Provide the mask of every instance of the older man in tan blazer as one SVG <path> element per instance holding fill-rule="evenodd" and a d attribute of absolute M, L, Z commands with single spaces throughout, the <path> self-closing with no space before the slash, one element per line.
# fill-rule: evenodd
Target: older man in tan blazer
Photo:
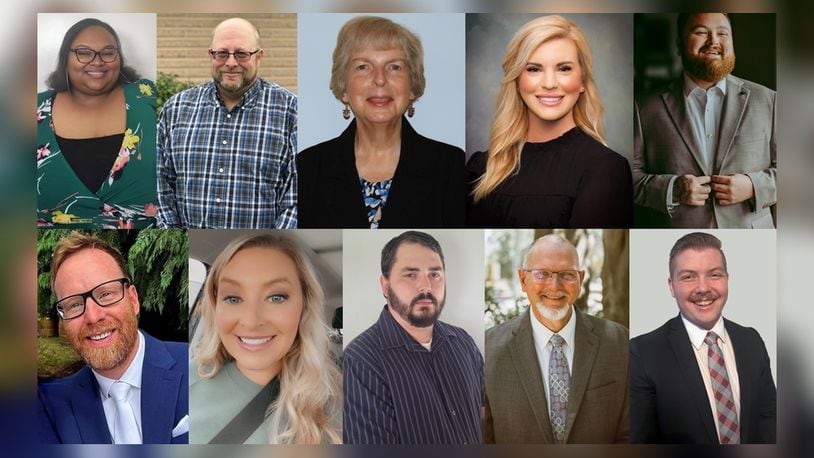
<path fill-rule="evenodd" d="M 634 200 L 637 205 L 637 225 L 695 228 L 772 228 L 775 224 L 773 210 L 777 200 L 775 123 L 776 117 L 776 91 L 731 75 L 735 62 L 734 45 L 729 17 L 723 13 L 679 15 L 677 45 L 684 67 L 683 75 L 668 88 L 637 102 L 634 123 L 634 153 L 633 162 Z M 639 216 L 649 213 L 652 219 L 645 223 Z"/>
<path fill-rule="evenodd" d="M 579 269 L 579 259 L 575 248 L 570 242 L 556 235 L 548 235 L 537 240 L 529 250 L 523 268 L 518 271 L 522 287 L 530 302 L 529 309 L 512 320 L 487 330 L 485 343 L 486 383 L 484 443 L 604 443 L 627 442 L 629 434 L 628 409 L 628 330 L 619 324 L 582 313 L 574 307 L 585 272 Z"/>

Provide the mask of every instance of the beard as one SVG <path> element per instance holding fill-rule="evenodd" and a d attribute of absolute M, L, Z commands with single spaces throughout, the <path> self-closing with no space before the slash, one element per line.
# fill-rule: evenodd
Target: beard
<path fill-rule="evenodd" d="M 213 79 L 218 89 L 231 98 L 237 98 L 247 91 L 254 83 L 257 78 L 257 73 L 248 74 L 244 68 L 243 71 L 238 81 L 227 81 L 224 76 L 220 71 L 216 70 L 212 72 Z"/>
<path fill-rule="evenodd" d="M 567 304 L 559 308 L 555 308 L 549 307 L 543 304 L 542 300 L 538 300 L 534 305 L 541 316 L 548 320 L 553 321 L 559 321 L 565 319 L 570 311 L 572 305 Z"/>
<path fill-rule="evenodd" d="M 708 82 L 716 83 L 733 71 L 735 64 L 735 56 L 734 52 L 728 52 L 719 60 L 712 60 L 688 54 L 686 51 L 682 51 L 682 63 L 686 73 L 695 79 Z M 700 49 L 703 53 L 704 48 Z"/>
<path fill-rule="evenodd" d="M 136 314 L 130 311 L 124 315 L 123 320 L 119 320 L 111 317 L 92 326 L 84 327 L 77 333 L 69 336 L 70 344 L 90 367 L 96 370 L 110 370 L 122 364 L 130 354 L 135 346 L 138 337 L 137 330 Z M 86 338 L 112 329 L 116 330 L 115 336 L 116 340 L 102 348 L 91 347 Z"/>
<path fill-rule="evenodd" d="M 439 301 L 430 293 L 423 293 L 415 296 L 409 304 L 399 299 L 392 288 L 388 287 L 388 295 L 389 305 L 403 318 L 411 325 L 415 327 L 422 328 L 428 327 L 435 324 L 445 304 L 445 296 Z M 422 300 L 430 300 L 435 306 L 431 309 L 422 310 L 417 312 L 414 310 L 417 302 Z"/>

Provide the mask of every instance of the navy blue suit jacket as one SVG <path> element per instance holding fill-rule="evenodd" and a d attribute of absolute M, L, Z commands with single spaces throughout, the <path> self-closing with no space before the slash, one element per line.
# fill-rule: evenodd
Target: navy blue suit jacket
<path fill-rule="evenodd" d="M 679 315 L 652 332 L 632 339 L 630 343 L 630 440 L 635 443 L 673 443 L 718 444 L 718 437 L 705 386 L 684 324 Z M 740 386 L 740 443 L 776 443 L 776 391 L 770 367 L 769 357 L 763 341 L 755 329 L 741 326 L 724 318 L 724 324 L 733 346 Z"/>
<path fill-rule="evenodd" d="M 188 412 L 188 343 L 162 342 L 141 331 L 145 338 L 145 353 L 142 371 L 141 404 L 142 434 L 144 444 L 188 443 L 188 433 L 172 438 L 172 430 Z M 38 430 L 40 443 L 112 443 L 104 412 L 97 382 L 90 368 L 86 366 L 77 373 L 59 380 L 38 384 Z"/>

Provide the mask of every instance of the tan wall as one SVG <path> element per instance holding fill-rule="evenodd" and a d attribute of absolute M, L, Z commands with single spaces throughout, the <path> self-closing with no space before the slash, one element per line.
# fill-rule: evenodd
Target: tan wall
<path fill-rule="evenodd" d="M 157 18 L 157 71 L 177 75 L 179 80 L 199 83 L 211 80 L 211 61 L 207 53 L 211 43 L 211 32 L 220 21 L 235 16 L 234 14 L 174 13 L 158 13 Z M 264 55 L 260 69 L 261 76 L 297 93 L 297 21 L 296 14 L 246 13 L 239 16 L 252 22 L 259 29 Z"/>

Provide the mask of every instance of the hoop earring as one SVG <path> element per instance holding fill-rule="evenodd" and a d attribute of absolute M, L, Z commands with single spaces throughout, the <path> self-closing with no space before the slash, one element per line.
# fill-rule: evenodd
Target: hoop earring
<path fill-rule="evenodd" d="M 344 108 L 342 111 L 342 117 L 346 120 L 350 119 L 351 111 L 347 103 L 346 105 L 345 103 Z"/>
<path fill-rule="evenodd" d="M 410 118 L 412 118 L 415 114 L 415 108 L 412 103 L 408 106 L 407 112 L 407 116 Z"/>

